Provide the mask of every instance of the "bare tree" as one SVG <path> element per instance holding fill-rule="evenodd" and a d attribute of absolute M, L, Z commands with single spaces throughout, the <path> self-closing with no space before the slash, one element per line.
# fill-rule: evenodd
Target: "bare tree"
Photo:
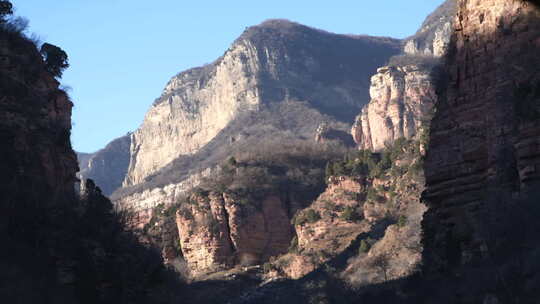
<path fill-rule="evenodd" d="M 390 266 L 389 262 L 390 258 L 387 254 L 382 254 L 372 258 L 370 262 L 371 266 L 376 268 L 383 273 L 385 281 L 389 280 L 388 279 L 388 271 Z"/>

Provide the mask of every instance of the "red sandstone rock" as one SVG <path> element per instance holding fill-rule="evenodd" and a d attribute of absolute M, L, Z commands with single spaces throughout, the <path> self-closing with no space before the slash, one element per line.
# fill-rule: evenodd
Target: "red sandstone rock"
<path fill-rule="evenodd" d="M 210 198 L 197 197 L 194 203 L 180 210 L 177 214 L 177 222 L 182 252 L 193 274 L 200 274 L 230 267 L 236 264 L 249 265 L 257 264 L 267 261 L 270 257 L 285 253 L 289 247 L 293 234 L 287 207 L 278 196 L 270 195 L 264 198 L 259 202 L 253 202 L 256 206 L 246 206 L 236 200 L 230 195 L 223 194 L 210 196 Z"/>

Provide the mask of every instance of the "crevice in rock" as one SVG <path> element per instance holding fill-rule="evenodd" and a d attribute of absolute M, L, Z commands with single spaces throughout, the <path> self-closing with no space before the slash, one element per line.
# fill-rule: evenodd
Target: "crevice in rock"
<path fill-rule="evenodd" d="M 233 241 L 232 240 L 231 233 L 230 216 L 227 209 L 225 205 L 225 199 L 224 195 L 222 195 L 221 200 L 221 202 L 224 214 L 226 225 L 226 230 L 227 240 L 235 256 L 237 255 L 238 251 Z"/>

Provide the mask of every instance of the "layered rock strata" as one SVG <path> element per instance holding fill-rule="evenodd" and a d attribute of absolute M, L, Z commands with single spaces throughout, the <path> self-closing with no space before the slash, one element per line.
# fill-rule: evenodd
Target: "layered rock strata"
<path fill-rule="evenodd" d="M 540 9 L 533 1 L 507 0 L 461 1 L 457 2 L 459 8 L 446 67 L 448 79 L 431 125 L 430 141 L 425 166 L 427 187 L 424 198 L 429 208 L 423 223 L 424 237 L 424 267 L 426 271 L 458 274 L 469 269 L 480 269 L 481 265 L 486 266 L 484 274 L 497 270 L 497 276 L 484 275 L 480 280 L 484 285 L 506 283 L 504 288 L 477 300 L 492 303 L 503 302 L 508 293 L 513 293 L 512 301 L 527 294 L 528 282 L 534 279 L 533 270 L 528 277 L 521 277 L 518 268 L 512 268 L 513 259 L 528 259 L 527 254 L 534 253 L 536 233 L 517 226 L 537 227 L 535 221 L 525 220 L 529 215 L 536 214 L 537 190 L 540 184 L 540 127 L 539 123 L 540 81 L 538 70 L 540 63 Z M 514 286 L 510 278 L 519 278 L 519 286 Z M 535 269 L 532 263 L 527 269 Z"/>

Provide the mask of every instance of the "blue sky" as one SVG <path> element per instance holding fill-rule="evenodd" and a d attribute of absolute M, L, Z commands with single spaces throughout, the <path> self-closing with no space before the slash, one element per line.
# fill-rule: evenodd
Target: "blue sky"
<path fill-rule="evenodd" d="M 414 33 L 427 15 L 443 2 L 442 0 L 380 0 L 376 1 L 358 0 L 344 1 L 294 0 L 252 1 L 243 0 L 215 1 L 155 0 L 150 1 L 132 0 L 12 0 L 18 15 L 26 17 L 30 20 L 30 31 L 40 36 L 42 40 L 62 47 L 69 55 L 71 67 L 64 73 L 62 83 L 72 88 L 70 94 L 74 103 L 72 143 L 77 151 L 92 152 L 104 147 L 109 141 L 137 128 L 143 120 L 145 113 L 171 77 L 183 70 L 211 62 L 222 54 L 247 26 L 254 25 L 270 18 L 284 18 L 335 33 L 362 34 L 403 38 Z"/>

